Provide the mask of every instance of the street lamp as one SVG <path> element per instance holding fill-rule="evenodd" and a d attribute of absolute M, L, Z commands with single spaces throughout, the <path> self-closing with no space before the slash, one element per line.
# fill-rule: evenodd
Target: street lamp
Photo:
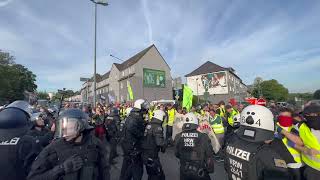
<path fill-rule="evenodd" d="M 108 5 L 107 0 L 89 0 L 91 1 L 95 4 L 94 7 L 95 14 L 94 21 L 94 75 L 93 92 L 93 107 L 97 106 L 96 105 L 96 42 L 97 26 L 97 4 L 104 5 L 102 6 L 106 6 Z"/>

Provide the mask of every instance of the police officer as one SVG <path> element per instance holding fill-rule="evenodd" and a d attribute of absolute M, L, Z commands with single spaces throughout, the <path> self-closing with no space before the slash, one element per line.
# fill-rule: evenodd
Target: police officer
<path fill-rule="evenodd" d="M 126 119 L 128 118 L 131 112 L 132 108 L 130 107 L 129 106 L 126 110 L 126 116 L 122 121 L 121 119 L 119 130 L 119 136 L 120 140 L 119 141 L 121 142 L 124 136 L 125 126 Z"/>
<path fill-rule="evenodd" d="M 23 165 L 26 175 L 29 173 L 32 163 L 42 150 L 42 149 L 48 145 L 53 138 L 55 129 L 55 125 L 54 124 L 49 131 L 45 126 L 44 118 L 45 119 L 46 118 L 44 113 L 43 112 L 39 112 L 37 113 L 33 113 L 31 117 L 31 122 L 30 130 L 23 136 L 18 144 L 18 155 L 20 160 L 22 160 Z"/>
<path fill-rule="evenodd" d="M 119 138 L 120 133 L 119 135 L 120 122 L 121 122 L 118 109 L 116 108 L 112 108 L 110 113 L 106 120 L 106 126 L 107 134 L 110 146 L 109 162 L 112 164 L 115 164 L 114 159 L 115 158 L 118 156 L 117 151 L 117 146 Z"/>
<path fill-rule="evenodd" d="M 214 169 L 213 158 L 213 153 L 214 155 L 213 149 L 211 145 L 211 142 L 207 134 L 197 131 L 198 125 L 199 124 L 198 119 L 193 113 L 188 113 L 185 118 L 185 122 L 182 128 L 182 132 L 176 135 L 174 142 L 175 142 L 175 153 L 176 157 L 180 160 L 180 180 L 210 180 L 209 173 L 213 173 Z"/>
<path fill-rule="evenodd" d="M 56 123 L 56 132 L 55 136 L 59 139 L 55 140 L 42 151 L 32 165 L 31 170 L 28 176 L 28 180 L 38 180 L 42 179 L 53 180 L 61 179 L 76 180 L 86 180 L 90 179 L 95 180 L 106 180 L 110 179 L 109 168 L 107 157 L 107 152 L 103 144 L 89 132 L 92 128 L 88 123 L 88 116 L 80 110 L 78 109 L 69 108 L 61 113 Z"/>
<path fill-rule="evenodd" d="M 252 105 L 244 109 L 241 114 L 241 125 L 237 131 L 229 140 L 225 147 L 226 158 L 225 161 L 225 169 L 227 172 L 230 180 L 237 180 L 244 179 L 248 180 L 273 179 L 291 179 L 285 162 L 275 151 L 271 143 L 274 136 L 274 121 L 272 112 L 264 106 Z"/>
<path fill-rule="evenodd" d="M 123 151 L 123 161 L 121 171 L 120 180 L 128 180 L 132 179 L 137 180 L 141 180 L 143 173 L 143 163 L 141 154 L 142 154 L 141 144 L 144 135 L 145 125 L 144 117 L 148 110 L 149 105 L 144 99 L 139 99 L 134 102 L 134 107 L 131 111 L 129 116 L 126 120 L 125 124 L 124 137 L 121 144 Z"/>
<path fill-rule="evenodd" d="M 22 165 L 22 161 L 18 159 L 17 155 L 18 149 L 18 144 L 22 136 L 25 135 L 29 128 L 30 116 L 31 116 L 32 108 L 27 102 L 23 101 L 15 101 L 0 111 L 0 179 L 7 180 L 24 180 L 26 176 L 25 172 Z"/>
<path fill-rule="evenodd" d="M 153 117 L 150 122 L 146 125 L 144 136 L 142 144 L 143 154 L 143 160 L 148 176 L 148 180 L 164 180 L 165 176 L 160 162 L 158 154 L 160 150 L 164 153 L 165 151 L 166 145 L 164 138 L 162 125 L 165 115 L 165 113 L 161 110 L 157 110 L 153 112 Z"/>

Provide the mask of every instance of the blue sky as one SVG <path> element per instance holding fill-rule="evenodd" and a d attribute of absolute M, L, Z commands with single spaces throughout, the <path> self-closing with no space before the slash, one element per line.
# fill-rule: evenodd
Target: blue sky
<path fill-rule="evenodd" d="M 103 73 L 109 70 L 113 62 L 119 62 L 108 55 L 112 54 L 122 59 L 126 59 L 143 49 L 154 43 L 171 67 L 173 77 L 183 76 L 199 66 L 209 60 L 222 66 L 233 67 L 246 84 L 251 84 L 255 77 L 259 76 L 266 80 L 274 78 L 287 87 L 290 92 L 312 92 L 320 88 L 320 1 L 282 0 L 267 1 L 237 0 L 121 0 L 109 0 L 110 5 L 106 7 L 102 6 L 98 7 L 98 20 L 97 69 L 98 73 Z M 16 62 L 25 65 L 37 75 L 38 90 L 56 91 L 56 89 L 64 87 L 76 90 L 80 88 L 79 77 L 90 77 L 93 72 L 93 33 L 94 7 L 92 1 L 86 0 L 0 0 L 0 48 L 9 52 L 16 57 Z"/>

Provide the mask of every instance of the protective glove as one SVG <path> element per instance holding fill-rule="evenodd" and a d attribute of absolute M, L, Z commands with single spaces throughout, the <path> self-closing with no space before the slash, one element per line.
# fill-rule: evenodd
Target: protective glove
<path fill-rule="evenodd" d="M 77 171 L 82 168 L 83 164 L 83 161 L 80 156 L 76 155 L 74 155 L 70 157 L 63 163 L 63 166 L 65 174 L 71 173 Z"/>

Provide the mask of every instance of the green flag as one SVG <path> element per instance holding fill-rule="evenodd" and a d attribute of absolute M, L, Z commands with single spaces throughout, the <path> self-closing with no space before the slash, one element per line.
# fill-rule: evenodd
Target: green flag
<path fill-rule="evenodd" d="M 185 85 L 183 91 L 183 107 L 186 107 L 188 111 L 189 111 L 192 106 L 193 92 L 191 88 Z"/>
<path fill-rule="evenodd" d="M 127 84 L 127 86 L 129 95 L 129 99 L 131 100 L 135 99 L 134 98 L 133 92 L 129 81 Z"/>

